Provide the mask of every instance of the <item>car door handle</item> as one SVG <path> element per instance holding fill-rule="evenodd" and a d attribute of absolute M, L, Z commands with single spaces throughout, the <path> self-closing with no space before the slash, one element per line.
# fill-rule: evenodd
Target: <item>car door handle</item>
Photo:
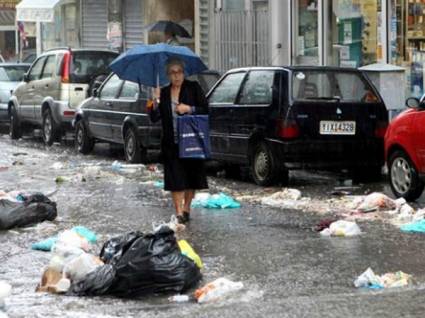
<path fill-rule="evenodd" d="M 110 107 L 111 105 L 112 107 L 112 103 L 110 102 L 106 102 L 106 104 L 105 105 Z"/>
<path fill-rule="evenodd" d="M 48 88 L 50 86 L 47 84 L 46 83 L 45 88 Z"/>
<path fill-rule="evenodd" d="M 77 87 L 73 90 L 78 91 L 83 91 L 83 88 L 81 87 Z"/>

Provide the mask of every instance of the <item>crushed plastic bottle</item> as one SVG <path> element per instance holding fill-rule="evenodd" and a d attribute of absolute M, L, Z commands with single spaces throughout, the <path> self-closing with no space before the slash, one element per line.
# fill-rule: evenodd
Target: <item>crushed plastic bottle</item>
<path fill-rule="evenodd" d="M 142 164 L 123 164 L 118 161 L 114 161 L 111 166 L 112 170 L 117 172 L 121 172 L 134 173 L 138 171 L 142 170 L 146 168 L 146 166 Z"/>

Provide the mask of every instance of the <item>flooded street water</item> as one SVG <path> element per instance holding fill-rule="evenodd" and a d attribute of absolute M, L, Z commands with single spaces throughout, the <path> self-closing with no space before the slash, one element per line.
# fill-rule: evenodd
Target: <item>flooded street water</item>
<path fill-rule="evenodd" d="M 169 195 L 148 181 L 161 181 L 161 172 L 117 173 L 110 168 L 114 160 L 123 160 L 119 156 L 110 155 L 107 146 L 96 146 L 94 155 L 84 156 L 76 153 L 72 146 L 56 145 L 48 149 L 37 140 L 27 139 L 12 142 L 7 135 L 0 137 L 0 190 L 27 190 L 41 191 L 57 202 L 58 218 L 54 221 L 8 231 L 0 231 L 0 281 L 5 281 L 12 285 L 12 295 L 6 299 L 5 313 L 10 317 L 266 317 L 423 317 L 425 298 L 425 235 L 403 233 L 396 227 L 380 220 L 357 220 L 363 235 L 350 238 L 324 238 L 311 229 L 333 209 L 325 208 L 319 202 L 328 200 L 335 186 L 345 185 L 343 176 L 329 173 L 312 173 L 301 171 L 292 174 L 290 187 L 299 189 L 303 196 L 311 198 L 304 209 L 286 209 L 267 207 L 256 202 L 242 201 L 240 209 L 218 210 L 195 209 L 190 223 L 180 237 L 189 241 L 204 263 L 202 285 L 220 277 L 243 282 L 244 289 L 217 302 L 208 304 L 186 303 L 170 303 L 167 295 L 153 296 L 130 300 L 107 297 L 76 297 L 37 293 L 35 289 L 50 258 L 50 253 L 30 250 L 31 244 L 77 225 L 83 225 L 99 234 L 99 241 L 91 252 L 98 254 L 103 243 L 112 236 L 133 230 L 152 232 L 152 224 L 170 220 L 173 210 Z M 406 287 L 379 290 L 356 289 L 352 282 L 370 266 L 378 274 L 400 270 L 413 275 L 414 283 Z M 234 193 L 254 195 L 270 194 L 281 188 L 264 189 L 243 181 L 210 177 L 212 191 L 228 190 Z M 355 188 L 356 195 L 379 191 L 391 196 L 389 187 L 383 182 L 364 185 Z M 423 206 L 423 197 L 418 205 Z"/>

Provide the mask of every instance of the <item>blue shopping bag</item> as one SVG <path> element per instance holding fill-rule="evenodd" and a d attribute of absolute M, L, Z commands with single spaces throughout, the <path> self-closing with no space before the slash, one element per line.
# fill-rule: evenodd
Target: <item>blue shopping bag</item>
<path fill-rule="evenodd" d="M 208 115 L 185 115 L 183 116 L 178 116 L 177 119 L 178 141 L 179 149 L 179 158 L 187 158 L 206 159 L 210 158 L 210 147 L 209 124 Z"/>

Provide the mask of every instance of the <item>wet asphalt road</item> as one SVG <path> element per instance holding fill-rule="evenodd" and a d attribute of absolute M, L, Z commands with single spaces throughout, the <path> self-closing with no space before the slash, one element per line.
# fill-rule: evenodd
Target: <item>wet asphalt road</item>
<path fill-rule="evenodd" d="M 52 194 L 51 198 L 58 203 L 58 219 L 49 225 L 43 224 L 23 229 L 0 232 L 0 279 L 9 282 L 13 288 L 12 295 L 6 300 L 6 311 L 9 317 L 258 317 L 422 317 L 425 311 L 425 236 L 403 234 L 394 226 L 378 221 L 358 221 L 364 234 L 351 238 L 323 238 L 310 229 L 325 216 L 318 208 L 317 213 L 297 210 L 269 208 L 253 203 L 243 202 L 241 209 L 216 211 L 201 209 L 195 210 L 190 224 L 181 237 L 187 239 L 201 257 L 205 265 L 202 284 L 222 276 L 244 283 L 246 289 L 219 302 L 201 305 L 194 303 L 171 304 L 165 295 L 134 300 L 124 300 L 104 297 L 84 298 L 35 293 L 34 290 L 50 257 L 49 253 L 31 251 L 30 244 L 63 230 L 81 224 L 100 234 L 99 244 L 92 251 L 97 254 L 102 243 L 111 236 L 131 230 L 151 231 L 153 223 L 168 220 L 173 211 L 169 196 L 145 181 L 161 180 L 161 173 L 116 173 L 111 170 L 112 161 L 122 159 L 119 154 L 110 155 L 107 146 L 97 145 L 93 155 L 86 156 L 78 155 L 70 145 L 56 145 L 47 149 L 39 140 L 27 139 L 11 142 L 7 136 L 0 136 L 0 168 L 0 190 L 36 190 Z M 305 196 L 325 201 L 334 187 L 343 184 L 344 176 L 339 174 L 300 172 L 291 174 L 291 187 L 300 189 Z M 354 289 L 353 280 L 370 266 L 377 274 L 401 270 L 414 276 L 414 284 L 408 287 L 376 291 Z M 210 177 L 212 190 L 233 189 L 251 194 L 272 193 L 273 189 L 263 189 L 242 181 Z M 357 190 L 360 194 L 376 190 L 391 194 L 384 181 L 380 183 L 364 185 Z M 61 175 L 66 181 L 58 184 L 54 180 Z"/>

